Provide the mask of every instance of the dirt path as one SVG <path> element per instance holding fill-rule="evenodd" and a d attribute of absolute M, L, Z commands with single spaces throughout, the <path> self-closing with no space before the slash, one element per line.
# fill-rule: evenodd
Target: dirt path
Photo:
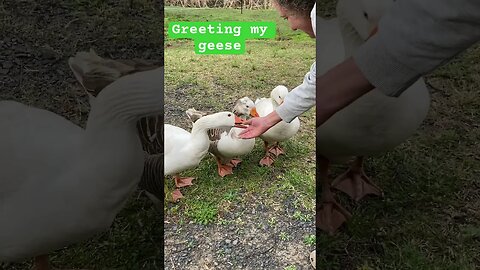
<path fill-rule="evenodd" d="M 165 269 L 260 269 L 312 269 L 309 262 L 309 253 L 314 249 L 314 245 L 307 245 L 304 241 L 305 236 L 314 235 L 315 231 L 312 221 L 303 221 L 292 218 L 294 208 L 290 200 L 274 203 L 270 202 L 264 203 L 263 198 L 256 198 L 255 201 L 246 201 L 231 208 L 229 212 L 221 217 L 229 224 L 213 224 L 205 226 L 192 223 L 181 224 L 173 217 L 167 217 L 165 221 Z"/>

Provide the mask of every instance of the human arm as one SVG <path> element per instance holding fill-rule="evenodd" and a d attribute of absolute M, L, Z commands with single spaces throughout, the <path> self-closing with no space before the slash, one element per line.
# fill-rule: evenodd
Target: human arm
<path fill-rule="evenodd" d="M 288 123 L 290 122 L 298 116 L 308 110 L 315 105 L 316 95 L 315 87 L 316 83 L 316 63 L 313 63 L 309 72 L 305 76 L 302 84 L 298 86 L 288 93 L 284 101 L 276 110 L 265 116 L 251 119 L 244 124 L 250 125 L 246 129 L 239 134 L 241 138 L 246 139 L 257 137 L 282 120 Z"/>
<path fill-rule="evenodd" d="M 240 133 L 240 138 L 247 139 L 257 137 L 282 120 L 288 123 L 290 122 L 298 116 L 308 110 L 315 105 L 316 95 L 315 87 L 316 83 L 316 62 L 311 67 L 310 71 L 305 75 L 303 83 L 295 88 L 290 92 L 286 96 L 283 103 L 275 110 L 269 114 L 263 117 L 253 118 L 245 123 L 250 126 Z"/>
<path fill-rule="evenodd" d="M 283 103 L 277 107 L 275 111 L 282 120 L 288 123 L 314 106 L 316 101 L 316 63 L 313 63 L 308 73 L 304 77 L 303 83 L 291 90 L 285 98 Z"/>
<path fill-rule="evenodd" d="M 240 138 L 244 139 L 248 139 L 258 137 L 276 124 L 282 120 L 275 110 L 273 112 L 264 117 L 258 117 L 250 119 L 245 122 L 246 123 L 244 124 L 249 126 L 243 131 L 239 134 Z"/>
<path fill-rule="evenodd" d="M 350 58 L 336 66 L 318 78 L 316 88 L 317 95 L 316 116 L 316 126 L 318 127 L 331 117 L 331 116 L 374 88 L 374 87 L 364 76 L 352 58 Z"/>

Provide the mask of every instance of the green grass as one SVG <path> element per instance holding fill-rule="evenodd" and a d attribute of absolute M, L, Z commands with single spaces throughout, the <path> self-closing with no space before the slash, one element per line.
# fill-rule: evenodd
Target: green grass
<path fill-rule="evenodd" d="M 308 235 L 304 237 L 304 243 L 307 245 L 313 245 L 311 246 L 315 245 L 316 241 L 316 236 L 314 235 Z"/>
<path fill-rule="evenodd" d="M 282 241 L 287 241 L 291 238 L 290 237 L 286 232 L 281 232 L 279 235 L 279 239 Z"/>
<path fill-rule="evenodd" d="M 218 210 L 216 206 L 212 203 L 208 203 L 201 201 L 200 201 L 195 204 L 190 205 L 190 207 L 186 209 L 185 213 L 186 213 L 187 216 L 191 218 L 197 223 L 205 225 L 214 221 L 218 213 Z"/>

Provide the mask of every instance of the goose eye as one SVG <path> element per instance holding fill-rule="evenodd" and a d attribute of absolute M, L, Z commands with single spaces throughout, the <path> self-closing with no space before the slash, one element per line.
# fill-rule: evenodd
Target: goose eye
<path fill-rule="evenodd" d="M 278 97 L 281 98 L 281 96 Z"/>
<path fill-rule="evenodd" d="M 228 114 L 228 117 L 231 117 L 231 114 Z"/>
<path fill-rule="evenodd" d="M 367 19 L 368 19 L 368 14 L 365 12 L 363 12 L 363 16 Z"/>
<path fill-rule="evenodd" d="M 246 104 L 246 108 L 249 108 L 248 104 L 247 106 Z"/>

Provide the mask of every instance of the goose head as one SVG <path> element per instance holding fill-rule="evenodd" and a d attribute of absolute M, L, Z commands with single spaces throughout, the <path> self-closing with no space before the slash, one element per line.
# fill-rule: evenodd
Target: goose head
<path fill-rule="evenodd" d="M 248 97 L 245 97 L 238 99 L 234 106 L 233 113 L 240 117 L 247 117 L 249 116 L 258 117 L 258 113 L 256 111 L 254 102 Z"/>
<path fill-rule="evenodd" d="M 278 85 L 278 86 L 274 88 L 271 92 L 270 96 L 272 100 L 276 102 L 277 105 L 281 105 L 283 103 L 284 99 L 288 93 L 288 88 L 282 85 Z"/>
<path fill-rule="evenodd" d="M 193 125 L 192 134 L 197 130 L 204 130 L 216 128 L 220 128 L 227 127 L 225 128 L 234 127 L 244 128 L 244 122 L 246 121 L 237 116 L 232 112 L 220 112 L 204 116 L 197 120 Z"/>
<path fill-rule="evenodd" d="M 336 7 L 337 16 L 338 16 L 344 39 L 346 46 L 346 56 L 350 56 L 353 52 L 352 50 L 370 38 L 377 30 L 377 26 L 381 18 L 388 10 L 395 1 L 396 0 L 339 0 Z"/>

